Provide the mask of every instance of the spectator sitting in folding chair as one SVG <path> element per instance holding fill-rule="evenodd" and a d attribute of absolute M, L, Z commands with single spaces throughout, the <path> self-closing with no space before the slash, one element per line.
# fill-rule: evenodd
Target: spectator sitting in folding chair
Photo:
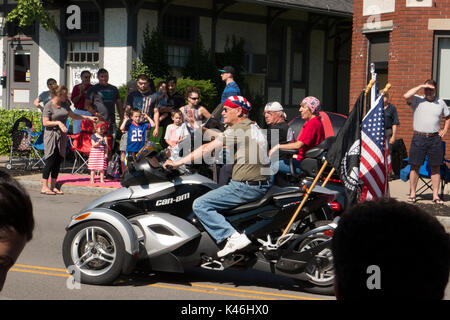
<path fill-rule="evenodd" d="M 404 94 L 407 104 L 410 105 L 413 113 L 413 123 L 414 133 L 410 147 L 409 158 L 409 164 L 411 165 L 410 180 L 410 194 L 408 201 L 414 203 L 416 200 L 416 190 L 419 177 L 419 168 L 424 163 L 426 155 L 428 157 L 428 162 L 431 168 L 431 176 L 433 191 L 433 202 L 439 204 L 444 204 L 439 196 L 440 168 L 443 161 L 443 156 L 442 139 L 447 132 L 450 124 L 450 112 L 444 101 L 436 96 L 436 92 L 437 82 L 429 78 L 425 83 L 411 89 Z M 443 129 L 441 131 L 440 124 L 441 116 L 445 117 L 446 121 Z M 424 92 L 424 96 L 416 95 L 422 88 Z"/>
<path fill-rule="evenodd" d="M 62 159 L 66 156 L 67 138 L 67 134 L 68 130 L 66 126 L 67 117 L 80 120 L 87 119 L 96 122 L 97 118 L 92 116 L 78 115 L 74 114 L 70 107 L 70 103 L 68 97 L 68 89 L 64 86 L 59 86 L 52 89 L 53 98 L 45 105 L 43 113 L 43 125 L 45 126 L 44 135 L 44 152 L 45 166 L 43 170 L 42 184 L 41 193 L 48 195 L 63 194 L 63 192 L 56 187 L 56 183 Z M 48 184 L 48 180 L 51 174 L 51 184 L 49 188 Z"/>

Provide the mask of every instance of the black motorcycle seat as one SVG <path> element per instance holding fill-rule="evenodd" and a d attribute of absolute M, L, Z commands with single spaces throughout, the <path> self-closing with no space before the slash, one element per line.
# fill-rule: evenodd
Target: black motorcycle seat
<path fill-rule="evenodd" d="M 320 156 L 323 152 L 328 150 L 335 141 L 336 137 L 334 136 L 330 136 L 324 140 L 318 145 L 316 147 L 312 148 L 305 153 L 304 157 L 307 158 L 316 158 Z"/>
<path fill-rule="evenodd" d="M 291 193 L 295 193 L 300 191 L 299 187 L 292 186 L 288 187 L 281 187 L 274 185 L 268 191 L 263 197 L 253 202 L 247 203 L 236 207 L 231 209 L 224 210 L 220 212 L 224 215 L 231 215 L 243 212 L 252 210 L 260 207 L 264 205 L 268 202 L 274 197 Z"/>

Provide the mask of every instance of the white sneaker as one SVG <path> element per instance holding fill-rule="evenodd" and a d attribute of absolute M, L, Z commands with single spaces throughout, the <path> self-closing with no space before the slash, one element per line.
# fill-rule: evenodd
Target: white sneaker
<path fill-rule="evenodd" d="M 226 244 L 224 248 L 218 252 L 217 251 L 217 256 L 219 257 L 223 257 L 227 255 L 243 248 L 251 244 L 251 242 L 245 234 L 240 234 L 236 232 L 236 233 L 229 237 Z"/>

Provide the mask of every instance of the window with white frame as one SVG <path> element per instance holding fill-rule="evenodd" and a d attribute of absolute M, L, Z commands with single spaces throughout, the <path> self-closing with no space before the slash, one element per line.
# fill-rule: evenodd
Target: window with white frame
<path fill-rule="evenodd" d="M 195 17 L 191 16 L 178 15 L 170 14 L 166 14 L 163 19 L 163 35 L 167 45 L 167 56 L 169 65 L 173 67 L 184 67 L 186 64 L 193 45 L 195 41 L 195 36 L 197 28 Z"/>
<path fill-rule="evenodd" d="M 168 61 L 169 65 L 173 67 L 184 67 L 186 64 L 189 57 L 190 52 L 190 48 L 189 47 L 173 45 L 168 45 L 167 47 L 167 51 Z"/>
<path fill-rule="evenodd" d="M 438 85 L 437 92 L 439 97 L 445 101 L 447 105 L 450 105 L 450 44 L 450 34 L 444 34 L 435 36 L 434 69 L 434 77 L 436 80 Z"/>
<path fill-rule="evenodd" d="M 99 59 L 99 42 L 77 41 L 73 41 L 68 43 L 67 54 L 67 63 L 98 63 Z"/>
<path fill-rule="evenodd" d="M 90 71 L 92 75 L 91 80 L 92 84 L 98 82 L 96 73 L 99 67 L 99 42 L 91 41 L 71 41 L 67 43 L 66 74 L 66 82 L 70 91 L 73 87 L 73 86 L 81 82 L 81 73 L 85 70 Z"/>

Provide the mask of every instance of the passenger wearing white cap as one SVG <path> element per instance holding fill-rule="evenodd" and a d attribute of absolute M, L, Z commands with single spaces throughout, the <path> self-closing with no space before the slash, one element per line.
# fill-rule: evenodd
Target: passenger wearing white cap
<path fill-rule="evenodd" d="M 319 144 L 325 137 L 324 129 L 320 119 L 319 111 L 321 110 L 320 102 L 316 97 L 309 96 L 302 100 L 299 111 L 303 120 L 305 120 L 305 123 L 295 142 L 284 144 L 278 144 L 271 148 L 269 152 L 269 157 L 270 157 L 279 150 L 287 150 L 294 149 L 299 151 L 292 163 L 294 169 L 297 174 L 301 172 L 299 163 L 303 160 L 305 152 Z M 271 164 L 272 173 L 279 171 L 285 173 L 291 173 L 290 159 L 286 160 L 278 158 Z M 272 183 L 273 181 L 273 175 L 272 177 Z"/>
<path fill-rule="evenodd" d="M 267 125 L 267 131 L 268 151 L 274 146 L 278 144 L 284 144 L 290 142 L 294 140 L 293 132 L 290 128 L 286 120 L 287 117 L 281 104 L 275 101 L 276 102 L 268 102 L 265 107 L 264 111 L 264 115 L 265 121 Z"/>

